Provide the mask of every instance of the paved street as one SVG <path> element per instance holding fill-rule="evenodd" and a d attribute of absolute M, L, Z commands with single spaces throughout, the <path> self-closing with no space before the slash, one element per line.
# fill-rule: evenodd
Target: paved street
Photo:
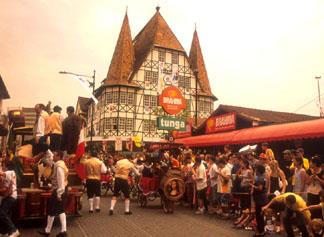
<path fill-rule="evenodd" d="M 108 216 L 108 207 L 107 203 L 110 198 L 103 198 L 102 201 L 101 213 L 97 213 L 89 214 L 87 207 L 86 202 L 81 212 L 83 216 L 78 218 L 68 218 L 68 236 L 82 237 L 121 236 L 139 236 L 143 237 L 150 236 L 197 236 L 201 237 L 208 236 L 232 237 L 241 236 L 239 237 L 252 236 L 252 231 L 242 231 L 231 229 L 231 221 L 226 221 L 218 219 L 214 216 L 205 215 L 199 216 L 193 214 L 193 211 L 188 208 L 177 206 L 174 214 L 165 215 L 159 207 L 159 199 L 154 202 L 149 202 L 148 208 L 140 208 L 134 201 L 131 206 L 134 215 L 128 216 L 124 216 L 123 211 L 124 205 L 122 201 L 118 201 L 114 216 Z M 27 237 L 37 236 L 37 230 L 41 228 L 44 224 L 43 222 L 35 222 L 31 223 L 25 223 L 20 229 L 22 236 Z M 53 237 L 59 232 L 59 223 L 58 220 L 52 232 Z"/>

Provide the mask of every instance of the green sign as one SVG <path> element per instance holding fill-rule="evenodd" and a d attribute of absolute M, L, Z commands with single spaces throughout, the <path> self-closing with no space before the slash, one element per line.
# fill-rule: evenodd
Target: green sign
<path fill-rule="evenodd" d="M 186 125 L 185 120 L 180 118 L 163 116 L 164 117 L 158 117 L 157 122 L 157 126 L 159 130 L 166 130 L 181 131 L 185 131 L 186 129 Z"/>

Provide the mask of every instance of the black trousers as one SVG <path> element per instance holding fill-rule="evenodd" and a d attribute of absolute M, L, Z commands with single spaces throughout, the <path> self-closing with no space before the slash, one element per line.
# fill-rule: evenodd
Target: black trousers
<path fill-rule="evenodd" d="M 113 197 L 114 195 L 115 197 L 119 196 L 120 192 L 121 191 L 124 195 L 124 197 L 128 199 L 130 196 L 130 189 L 128 184 L 128 180 L 126 180 L 119 178 L 115 178 L 114 191 Z"/>
<path fill-rule="evenodd" d="M 60 150 L 61 146 L 61 142 L 62 136 L 61 134 L 52 134 L 48 135 L 50 136 L 50 150 L 52 151 L 56 151 Z"/>
<path fill-rule="evenodd" d="M 65 189 L 65 190 L 61 197 L 61 200 L 58 200 L 57 198 L 57 194 L 56 190 L 53 191 L 49 201 L 49 205 L 48 214 L 50 216 L 57 216 L 60 214 L 65 213 L 65 205 L 67 198 L 67 189 Z"/>
<path fill-rule="evenodd" d="M 206 192 L 207 192 L 207 188 L 203 188 L 205 189 L 199 190 L 197 191 L 197 195 L 198 199 L 201 199 L 202 200 L 206 211 L 208 211 L 208 202 Z"/>
<path fill-rule="evenodd" d="M 265 225 L 264 218 L 262 214 L 262 207 L 264 206 L 257 204 L 255 204 L 255 211 L 257 226 L 258 233 L 264 233 L 264 229 Z"/>
<path fill-rule="evenodd" d="M 12 209 L 15 205 L 16 201 L 17 200 L 11 197 L 7 197 L 3 199 L 0 206 L 0 234 L 10 234 L 16 231 L 17 229 L 13 223 L 10 217 L 10 214 Z"/>
<path fill-rule="evenodd" d="M 32 152 L 34 156 L 35 156 L 42 152 L 46 152 L 48 150 L 49 146 L 46 144 L 47 136 L 43 136 L 39 138 L 39 142 L 37 144 L 34 139 L 34 142 L 33 140 L 32 148 Z"/>
<path fill-rule="evenodd" d="M 287 237 L 294 237 L 293 225 L 297 226 L 297 227 L 300 231 L 302 233 L 302 237 L 308 237 L 309 235 L 306 226 L 306 222 L 304 217 L 302 213 L 300 212 L 294 211 L 288 208 L 286 208 L 285 213 L 283 220 L 283 222 L 287 235 Z"/>
<path fill-rule="evenodd" d="M 87 193 L 88 199 L 91 198 L 96 197 L 100 197 L 101 195 L 101 185 L 99 180 L 93 179 L 87 179 L 86 181 Z"/>
<path fill-rule="evenodd" d="M 249 187 L 242 187 L 240 191 L 243 193 L 245 193 L 247 194 L 243 194 L 239 195 L 240 201 L 240 203 L 242 210 L 250 209 L 251 207 L 251 195 L 250 193 L 251 191 Z"/>

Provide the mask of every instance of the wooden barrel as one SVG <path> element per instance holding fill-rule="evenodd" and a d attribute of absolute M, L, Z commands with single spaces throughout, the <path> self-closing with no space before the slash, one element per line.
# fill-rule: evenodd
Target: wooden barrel
<path fill-rule="evenodd" d="M 178 201 L 181 199 L 185 192 L 185 186 L 184 181 L 181 175 L 181 171 L 179 170 L 171 169 L 167 171 L 167 172 L 163 177 L 160 184 L 160 187 L 163 192 L 164 195 L 168 200 L 173 201 Z"/>

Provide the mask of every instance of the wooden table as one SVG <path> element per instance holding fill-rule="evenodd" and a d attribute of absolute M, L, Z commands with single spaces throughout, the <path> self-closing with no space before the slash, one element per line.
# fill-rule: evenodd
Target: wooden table
<path fill-rule="evenodd" d="M 18 194 L 18 203 L 16 212 L 14 216 L 16 220 L 29 219 L 34 219 L 43 218 L 47 216 L 48 210 L 48 202 L 51 196 L 51 191 L 37 188 L 23 188 L 20 194 Z M 78 216 L 79 214 L 79 210 L 81 197 L 83 193 L 78 190 L 79 189 L 73 188 L 69 188 L 67 200 L 66 204 L 65 209 L 67 215 Z"/>

